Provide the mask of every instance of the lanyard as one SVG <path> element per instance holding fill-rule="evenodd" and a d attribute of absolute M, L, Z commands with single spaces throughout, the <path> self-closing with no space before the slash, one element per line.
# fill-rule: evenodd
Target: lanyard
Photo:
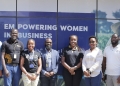
<path fill-rule="evenodd" d="M 34 56 L 34 50 L 31 54 L 29 51 L 29 60 L 32 61 Z"/>

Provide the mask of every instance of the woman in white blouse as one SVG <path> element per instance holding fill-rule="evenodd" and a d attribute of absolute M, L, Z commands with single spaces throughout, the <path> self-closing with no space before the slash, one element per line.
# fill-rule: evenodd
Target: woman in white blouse
<path fill-rule="evenodd" d="M 83 70 L 86 84 L 86 86 L 100 86 L 101 80 L 102 79 L 101 66 L 103 58 L 103 56 L 102 52 L 97 46 L 97 38 L 95 36 L 91 36 L 90 38 L 89 36 L 89 41 L 90 49 L 89 49 L 85 51 L 83 60 L 82 65 Z"/>

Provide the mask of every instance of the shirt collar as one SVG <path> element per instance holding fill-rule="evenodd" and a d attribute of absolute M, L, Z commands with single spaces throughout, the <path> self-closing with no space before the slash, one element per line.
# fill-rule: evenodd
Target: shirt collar
<path fill-rule="evenodd" d="M 92 50 L 92 51 L 97 50 L 98 47 L 97 47 Z M 90 48 L 89 51 L 91 51 Z"/>
<path fill-rule="evenodd" d="M 12 41 L 11 37 L 9 40 L 11 44 L 12 43 L 18 43 L 18 39 L 15 40 L 15 42 L 12 42 Z"/>
<path fill-rule="evenodd" d="M 69 45 L 68 47 L 72 49 L 73 50 L 78 50 L 78 47 L 77 46 L 73 48 Z"/>
<path fill-rule="evenodd" d="M 116 48 L 120 47 L 120 44 L 116 45 L 118 46 L 113 47 L 111 43 L 110 47 L 112 48 Z"/>
<path fill-rule="evenodd" d="M 34 53 L 34 50 L 30 52 L 28 49 L 28 53 Z"/>
<path fill-rule="evenodd" d="M 45 47 L 46 52 L 53 52 L 52 51 L 52 49 L 49 50 L 51 51 L 48 51 Z"/>

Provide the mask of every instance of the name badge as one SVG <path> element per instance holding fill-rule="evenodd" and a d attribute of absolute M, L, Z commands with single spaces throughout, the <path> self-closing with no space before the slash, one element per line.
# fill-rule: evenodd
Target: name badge
<path fill-rule="evenodd" d="M 48 63 L 46 63 L 46 67 L 48 67 Z"/>
<path fill-rule="evenodd" d="M 14 53 L 14 59 L 18 58 L 17 57 L 16 53 L 15 55 Z"/>
<path fill-rule="evenodd" d="M 29 68 L 34 68 L 34 64 L 30 63 L 32 64 L 29 64 Z"/>

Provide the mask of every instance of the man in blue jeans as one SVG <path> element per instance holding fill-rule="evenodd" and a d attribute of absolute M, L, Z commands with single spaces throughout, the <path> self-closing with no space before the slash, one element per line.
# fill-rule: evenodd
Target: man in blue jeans
<path fill-rule="evenodd" d="M 18 40 L 18 30 L 16 29 L 12 29 L 10 33 L 10 37 L 11 36 L 8 40 L 4 41 L 1 48 L 1 52 L 2 56 L 1 55 L 3 68 L 4 74 L 4 86 L 11 86 L 12 83 L 12 86 L 19 86 L 19 81 L 21 77 L 21 71 L 19 65 L 20 56 L 21 52 L 23 49 L 23 44 L 22 42 Z"/>

